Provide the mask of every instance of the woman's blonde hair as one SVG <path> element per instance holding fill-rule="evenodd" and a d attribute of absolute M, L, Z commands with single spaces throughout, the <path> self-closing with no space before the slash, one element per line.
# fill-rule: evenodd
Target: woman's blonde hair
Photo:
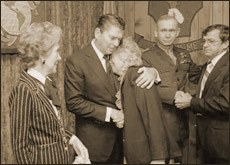
<path fill-rule="evenodd" d="M 124 63 L 123 67 L 125 68 L 122 68 L 126 71 L 129 67 L 134 66 L 140 66 L 142 65 L 142 61 L 141 56 L 142 56 L 142 52 L 138 45 L 137 44 L 132 38 L 133 37 L 127 37 L 122 40 L 122 43 L 116 50 L 113 54 L 113 56 L 119 55 L 120 60 Z"/>
<path fill-rule="evenodd" d="M 33 23 L 20 35 L 19 40 L 17 47 L 21 55 L 21 60 L 24 64 L 26 68 L 28 68 L 32 66 L 34 66 L 35 62 L 39 59 L 40 56 L 47 56 L 47 52 L 56 44 L 58 43 L 61 37 L 61 28 L 51 23 L 46 21 L 47 22 L 37 23 Z"/>

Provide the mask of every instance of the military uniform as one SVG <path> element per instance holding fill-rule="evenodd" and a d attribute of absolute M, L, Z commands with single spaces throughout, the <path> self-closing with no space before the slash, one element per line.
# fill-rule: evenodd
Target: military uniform
<path fill-rule="evenodd" d="M 182 145 L 183 140 L 187 135 L 185 127 L 185 123 L 187 123 L 187 120 L 185 120 L 185 112 L 177 109 L 174 104 L 174 98 L 176 91 L 180 90 L 184 91 L 186 84 L 187 79 L 186 77 L 192 62 L 190 55 L 186 50 L 182 49 L 172 46 L 172 52 L 175 57 L 175 64 L 170 57 L 163 49 L 159 47 L 161 45 L 157 44 L 145 51 L 142 56 L 144 65 L 147 66 L 156 68 L 158 70 L 161 80 L 161 81 L 157 86 L 162 101 L 163 107 L 163 113 L 166 119 L 165 127 L 166 127 L 168 139 L 169 141 L 168 145 L 170 158 L 176 158 L 182 156 L 182 148 L 181 143 Z"/>

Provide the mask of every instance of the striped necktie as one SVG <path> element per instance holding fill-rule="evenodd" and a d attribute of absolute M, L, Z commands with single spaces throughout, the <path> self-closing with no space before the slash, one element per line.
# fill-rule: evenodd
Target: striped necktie
<path fill-rule="evenodd" d="M 107 75 L 109 79 L 109 80 L 114 87 L 114 88 L 117 92 L 118 88 L 115 82 L 115 76 L 113 74 L 111 66 L 109 62 L 110 56 L 111 55 L 104 55 L 103 58 L 105 59 L 106 63 L 106 67 Z"/>
<path fill-rule="evenodd" d="M 203 97 L 202 96 L 203 91 L 207 80 L 210 73 L 213 67 L 213 65 L 210 60 L 207 64 L 207 66 L 204 74 L 202 80 L 200 90 L 199 98 Z"/>

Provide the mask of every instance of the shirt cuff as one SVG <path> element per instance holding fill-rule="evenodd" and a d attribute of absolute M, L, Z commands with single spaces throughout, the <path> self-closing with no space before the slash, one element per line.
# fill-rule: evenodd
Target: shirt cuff
<path fill-rule="evenodd" d="M 161 82 L 161 79 L 157 70 L 158 69 L 152 68 L 156 71 L 157 75 L 155 82 L 155 83 L 159 84 L 157 83 Z"/>
<path fill-rule="evenodd" d="M 73 145 L 74 141 L 78 138 L 74 135 L 70 138 L 69 143 L 71 145 Z"/>
<path fill-rule="evenodd" d="M 106 116 L 105 120 L 106 122 L 110 122 L 111 114 L 112 108 L 108 107 L 106 107 Z"/>

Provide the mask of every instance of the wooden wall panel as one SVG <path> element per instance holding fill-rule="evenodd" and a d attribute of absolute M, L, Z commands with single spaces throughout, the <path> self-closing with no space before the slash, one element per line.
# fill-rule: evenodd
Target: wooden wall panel
<path fill-rule="evenodd" d="M 223 20 L 222 18 L 223 24 L 224 24 L 228 26 L 229 26 L 229 1 L 223 1 L 223 17 L 222 15 Z"/>
<path fill-rule="evenodd" d="M 148 3 L 147 3 L 143 1 L 136 1 L 135 4 L 135 11 L 138 11 L 138 14 L 135 14 L 135 32 L 139 34 L 142 34 L 143 35 L 145 39 L 149 40 L 153 40 L 151 38 L 153 33 L 151 33 L 151 31 L 150 20 L 153 19 L 149 16 L 146 16 L 145 10 L 146 12 L 148 9 Z"/>
<path fill-rule="evenodd" d="M 134 1 L 125 1 L 124 6 L 125 4 L 124 8 L 125 12 L 124 11 L 126 24 L 125 31 L 125 35 L 128 36 L 133 36 L 134 34 L 135 28 L 134 23 L 135 25 L 135 10 L 134 10 L 135 8 L 134 3 L 135 5 Z"/>
<path fill-rule="evenodd" d="M 224 23 L 222 22 L 223 18 L 222 20 L 223 14 L 222 15 L 223 9 L 223 2 L 219 1 L 213 1 L 212 4 L 213 2 L 212 9 L 212 14 L 213 20 L 212 24 L 220 24 Z"/>
<path fill-rule="evenodd" d="M 10 94 L 11 90 L 16 82 L 18 81 L 20 74 L 20 63 L 19 59 L 18 54 L 12 55 L 1 55 L 1 164 L 7 163 L 10 164 L 15 164 L 15 160 L 16 160 L 13 154 L 11 143 L 11 139 L 10 132 L 11 134 L 10 123 L 10 117 L 9 119 L 10 112 L 8 104 L 8 98 Z"/>

